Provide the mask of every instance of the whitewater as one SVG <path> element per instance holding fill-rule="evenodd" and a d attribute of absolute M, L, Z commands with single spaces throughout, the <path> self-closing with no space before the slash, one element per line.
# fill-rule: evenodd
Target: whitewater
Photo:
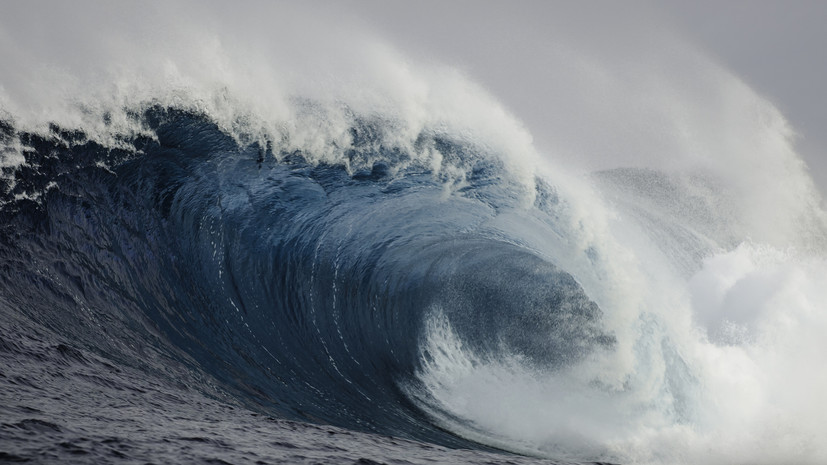
<path fill-rule="evenodd" d="M 537 97 L 557 123 L 544 129 L 541 144 L 517 115 L 459 65 L 422 59 L 333 5 L 122 5 L 83 3 L 11 5 L 0 26 L 0 460 L 45 463 L 444 463 L 817 464 L 827 462 L 827 339 L 827 221 L 821 197 L 795 147 L 796 134 L 777 108 L 720 65 L 664 30 L 639 58 L 625 60 L 623 37 L 606 50 L 565 30 L 544 59 L 556 72 L 546 94 Z"/>

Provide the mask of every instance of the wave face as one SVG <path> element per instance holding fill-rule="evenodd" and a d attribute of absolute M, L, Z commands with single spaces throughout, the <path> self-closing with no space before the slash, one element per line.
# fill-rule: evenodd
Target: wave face
<path fill-rule="evenodd" d="M 309 163 L 301 151 L 284 152 L 274 145 L 240 145 L 204 116 L 167 108 L 154 108 L 138 117 L 151 135 L 126 140 L 116 151 L 87 140 L 85 134 L 53 127 L 50 135 L 17 134 L 26 151 L 26 169 L 18 169 L 3 193 L 4 297 L 9 305 L 89 348 L 143 365 L 140 352 L 112 346 L 112 334 L 150 346 L 209 376 L 249 407 L 279 416 L 456 445 L 466 443 L 435 427 L 405 393 L 418 384 L 416 373 L 424 368 L 421 347 L 430 314 L 438 309 L 452 320 L 467 342 L 481 351 L 495 351 L 502 345 L 542 366 L 563 367 L 614 344 L 614 337 L 601 326 L 601 311 L 574 278 L 494 221 L 501 216 L 530 219 L 553 230 L 556 195 L 548 185 L 537 184 L 535 206 L 522 206 L 527 195 L 495 159 L 476 154 L 475 148 L 442 137 L 422 135 L 416 143 L 439 153 L 446 167 L 451 162 L 465 170 L 461 185 L 450 179 L 401 150 L 383 147 L 376 123 L 364 121 L 351 129 L 354 143 L 342 156 L 365 168 Z"/>
<path fill-rule="evenodd" d="M 478 86 L 450 68 L 419 65 L 335 18 L 285 24 L 275 32 L 263 14 L 250 18 L 179 3 L 100 22 L 90 11 L 66 25 L 63 5 L 42 13 L 62 41 L 33 41 L 20 50 L 0 41 L 0 54 L 17 65 L 0 71 L 0 383 L 0 458 L 54 462 L 95 453 L 99 460 L 240 461 L 267 460 L 352 463 L 356 456 L 337 456 L 344 448 L 387 461 L 415 455 L 425 461 L 529 462 L 535 460 L 635 463 L 825 463 L 827 312 L 827 221 L 822 201 L 791 143 L 793 133 L 777 110 L 719 67 L 665 39 L 644 55 L 620 42 L 606 54 L 550 47 L 548 61 L 557 65 L 555 116 L 546 138 L 554 150 L 539 151 L 524 127 Z M 126 38 L 104 48 L 98 33 Z M 309 38 L 299 54 L 291 46 L 297 37 Z M 623 54 L 651 58 L 652 64 L 623 59 Z M 5 20 L 12 33 L 27 23 Z M 526 457 L 494 455 L 503 450 Z"/>

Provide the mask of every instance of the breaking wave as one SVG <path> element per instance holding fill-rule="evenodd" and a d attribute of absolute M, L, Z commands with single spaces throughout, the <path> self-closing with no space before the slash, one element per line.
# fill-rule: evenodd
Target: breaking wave
<path fill-rule="evenodd" d="M 727 105 L 744 109 L 746 117 L 727 122 L 736 136 L 750 136 L 751 143 L 730 140 L 684 113 L 676 116 L 685 129 L 660 147 L 682 147 L 673 164 L 642 160 L 580 174 L 537 150 L 521 124 L 477 86 L 450 69 L 414 68 L 386 46 L 371 46 L 352 81 L 327 85 L 273 80 L 260 59 L 247 66 L 223 56 L 225 44 L 204 41 L 212 70 L 204 77 L 192 61 L 169 59 L 161 74 L 100 87 L 73 81 L 70 100 L 52 88 L 34 100 L 18 79 L 2 95 L 0 220 L 1 306 L 84 348 L 163 379 L 170 361 L 189 367 L 206 392 L 216 388 L 250 409 L 281 417 L 465 447 L 491 447 L 563 460 L 656 463 L 824 461 L 824 447 L 826 294 L 825 222 L 818 195 L 790 144 L 790 131 L 776 110 L 724 73 L 704 85 L 735 95 Z"/>

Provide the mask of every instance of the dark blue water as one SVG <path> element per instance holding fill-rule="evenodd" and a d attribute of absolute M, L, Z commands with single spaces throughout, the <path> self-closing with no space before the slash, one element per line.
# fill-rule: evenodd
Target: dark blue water
<path fill-rule="evenodd" d="M 338 163 L 318 163 L 311 153 L 274 141 L 246 143 L 228 136 L 204 115 L 158 107 L 132 115 L 147 130 L 143 136 L 123 136 L 118 148 L 102 146 L 82 133 L 53 126 L 48 134 L 19 132 L 11 121 L 2 122 L 2 137 L 26 146 L 24 165 L 4 168 L 0 196 L 0 311 L 3 337 L 0 346 L 0 460 L 45 462 L 155 462 L 304 463 L 441 462 L 521 463 L 527 459 L 503 455 L 440 427 L 409 394 L 419 390 L 426 322 L 435 307 L 442 311 L 467 346 L 482 354 L 506 350 L 547 369 L 560 369 L 616 342 L 600 325 L 601 311 L 571 276 L 520 238 L 519 229 L 493 225 L 504 216 L 529 220 L 553 233 L 559 200 L 553 187 L 537 179 L 531 193 L 486 151 L 444 135 L 422 133 L 417 142 L 440 152 L 444 165 L 462 170 L 462 181 L 402 150 L 383 143 L 380 120 L 354 119 L 351 146 L 341 149 Z"/>

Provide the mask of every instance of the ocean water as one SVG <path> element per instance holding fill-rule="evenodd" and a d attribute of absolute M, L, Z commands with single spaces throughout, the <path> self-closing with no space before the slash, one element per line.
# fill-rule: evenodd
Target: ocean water
<path fill-rule="evenodd" d="M 688 85 L 682 67 L 656 75 L 567 51 L 561 68 L 579 96 L 558 109 L 594 129 L 550 128 L 560 151 L 539 149 L 523 124 L 481 86 L 451 66 L 416 62 L 376 37 L 330 19 L 266 29 L 247 27 L 238 17 L 187 10 L 186 21 L 166 10 L 86 4 L 37 10 L 50 29 L 41 36 L 4 41 L 0 117 L 0 461 L 43 463 L 825 463 L 827 311 L 827 223 L 821 200 L 781 113 L 736 78 L 693 51 L 682 55 L 699 77 Z M 20 8 L 1 24 L 9 37 L 26 26 L 31 9 Z M 283 4 L 264 12 L 316 16 L 317 12 Z M 601 102 L 585 97 L 598 87 Z"/>

